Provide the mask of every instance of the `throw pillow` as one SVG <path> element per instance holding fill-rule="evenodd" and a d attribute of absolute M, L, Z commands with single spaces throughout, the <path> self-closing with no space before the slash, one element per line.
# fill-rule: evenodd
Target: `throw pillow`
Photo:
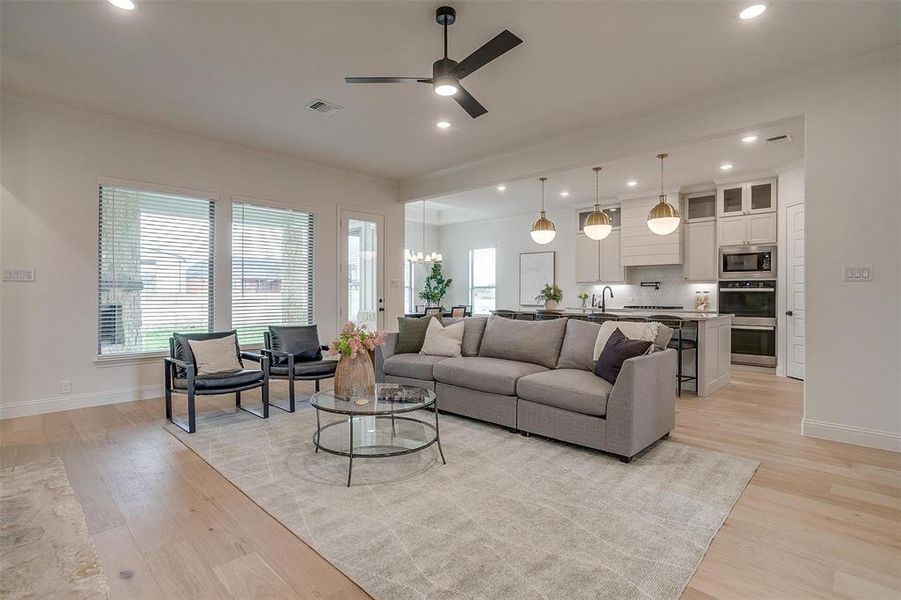
<path fill-rule="evenodd" d="M 593 360 L 597 362 L 612 333 L 618 329 L 623 333 L 626 338 L 653 342 L 657 339 L 659 323 L 619 321 L 607 321 L 602 324 L 597 336 L 594 347 Z"/>
<path fill-rule="evenodd" d="M 438 319 L 432 319 L 428 325 L 425 338 L 420 354 L 425 355 L 455 357 L 461 356 L 461 349 L 465 327 L 463 320 L 458 322 L 444 326 L 440 323 Z"/>
<path fill-rule="evenodd" d="M 594 374 L 614 385 L 625 361 L 646 353 L 651 345 L 651 341 L 628 339 L 618 328 L 610 336 L 594 368 Z"/>
<path fill-rule="evenodd" d="M 404 353 L 419 353 L 424 342 L 428 326 L 435 316 L 430 315 L 425 317 L 398 317 L 398 336 L 395 347 L 395 353 L 399 354 Z"/>
<path fill-rule="evenodd" d="M 238 371 L 242 369 L 235 350 L 236 346 L 235 334 L 224 337 L 206 340 L 188 340 L 189 345 L 194 356 L 198 376 L 205 376 Z"/>

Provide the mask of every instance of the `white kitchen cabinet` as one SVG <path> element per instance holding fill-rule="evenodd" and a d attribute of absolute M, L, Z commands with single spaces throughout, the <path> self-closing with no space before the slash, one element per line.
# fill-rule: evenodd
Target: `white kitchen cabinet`
<path fill-rule="evenodd" d="M 576 234 L 576 277 L 577 283 L 595 284 L 600 283 L 613 283 L 625 281 L 625 274 L 620 258 L 621 231 L 613 230 L 607 238 L 601 241 L 592 240 L 583 234 Z"/>
<path fill-rule="evenodd" d="M 647 226 L 647 217 L 651 209 L 659 200 L 656 196 L 624 200 L 621 207 L 622 216 L 621 243 L 622 256 L 621 261 L 623 266 L 665 265 L 674 264 L 682 264 L 682 224 L 672 233 L 665 235 L 654 234 Z M 667 201 L 675 205 L 679 202 L 677 194 L 669 194 Z"/>
<path fill-rule="evenodd" d="M 721 186 L 717 189 L 717 216 L 724 217 L 745 214 L 746 208 L 746 183 Z"/>
<path fill-rule="evenodd" d="M 719 246 L 773 244 L 777 243 L 777 213 L 771 212 L 723 218 L 717 220 Z"/>
<path fill-rule="evenodd" d="M 773 244 L 777 243 L 777 214 L 773 212 L 750 214 L 746 217 L 748 224 L 747 243 L 751 245 L 766 244 Z"/>
<path fill-rule="evenodd" d="M 684 278 L 689 281 L 715 281 L 717 277 L 717 248 L 716 221 L 704 221 L 702 222 L 690 222 L 685 225 L 684 232 L 685 237 L 684 248 Z"/>
<path fill-rule="evenodd" d="M 772 178 L 732 184 L 725 184 L 717 187 L 717 216 L 721 218 L 734 216 L 773 212 L 777 211 L 776 194 L 776 179 Z"/>

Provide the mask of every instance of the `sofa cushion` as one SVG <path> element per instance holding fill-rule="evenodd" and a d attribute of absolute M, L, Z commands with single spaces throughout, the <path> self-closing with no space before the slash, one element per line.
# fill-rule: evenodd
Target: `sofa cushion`
<path fill-rule="evenodd" d="M 269 331 L 272 350 L 294 355 L 295 362 L 312 361 L 322 360 L 322 355 L 317 325 L 304 325 L 302 326 L 269 326 Z M 273 364 L 282 365 L 287 365 L 287 358 L 276 356 Z"/>
<path fill-rule="evenodd" d="M 628 339 L 618 328 L 610 336 L 595 366 L 594 374 L 614 385 L 624 362 L 629 359 L 644 355 L 652 345 L 652 341 Z"/>
<path fill-rule="evenodd" d="M 595 376 L 593 372 L 580 369 L 567 369 L 551 370 L 526 376 L 520 379 L 517 384 L 517 395 L 523 399 L 580 413 L 605 417 L 608 398 L 613 386 L 602 378 Z"/>
<path fill-rule="evenodd" d="M 480 391 L 511 396 L 516 395 L 516 383 L 519 378 L 538 372 L 545 371 L 545 367 L 532 363 L 485 357 L 463 357 L 444 359 L 434 365 L 433 373 L 435 381 Z"/>
<path fill-rule="evenodd" d="M 429 324 L 420 354 L 425 355 L 450 357 L 461 356 L 461 348 L 465 325 L 462 321 L 444 326 L 438 319 L 432 319 Z"/>
<path fill-rule="evenodd" d="M 441 361 L 447 360 L 447 357 L 439 356 L 433 356 L 410 353 L 395 354 L 385 359 L 383 369 L 385 374 L 400 377 L 404 377 L 425 380 L 433 380 L 433 366 L 437 363 Z"/>
<path fill-rule="evenodd" d="M 601 326 L 600 324 L 578 319 L 568 319 L 557 368 L 593 370 L 595 362 L 593 355 L 594 348 Z"/>
<path fill-rule="evenodd" d="M 300 377 L 327 376 L 335 373 L 338 362 L 336 359 L 324 359 L 317 361 L 305 361 L 294 364 L 294 375 Z M 288 365 L 275 365 L 270 368 L 270 374 L 277 376 L 288 376 Z"/>
<path fill-rule="evenodd" d="M 442 319 L 442 323 L 445 327 L 462 320 L 465 323 L 463 340 L 461 348 L 461 355 L 465 357 L 471 357 L 478 356 L 481 343 L 488 319 L 488 317 L 472 317 L 460 318 L 446 317 Z"/>
<path fill-rule="evenodd" d="M 406 353 L 418 353 L 422 348 L 428 326 L 432 319 L 437 317 L 433 315 L 429 315 L 424 317 L 398 317 L 398 335 L 395 347 L 395 352 L 399 354 Z"/>
<path fill-rule="evenodd" d="M 201 377 L 195 377 L 195 390 L 205 390 L 236 387 L 242 386 L 262 381 L 263 377 L 263 372 L 259 370 L 243 370 L 235 372 L 219 374 L 211 376 Z M 183 389 L 187 389 L 187 379 L 179 378 L 174 379 L 174 387 Z"/>
<path fill-rule="evenodd" d="M 568 319 L 562 318 L 545 321 L 535 321 L 513 320 L 491 315 L 488 320 L 479 351 L 479 357 L 489 357 L 521 362 L 529 362 L 549 368 L 556 367 Z"/>

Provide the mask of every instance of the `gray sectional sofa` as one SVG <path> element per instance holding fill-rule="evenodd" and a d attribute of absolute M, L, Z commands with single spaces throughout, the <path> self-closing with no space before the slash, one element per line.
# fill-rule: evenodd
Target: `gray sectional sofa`
<path fill-rule="evenodd" d="M 521 432 L 537 434 L 615 454 L 625 462 L 672 430 L 675 424 L 676 376 L 676 351 L 665 348 L 672 331 L 662 326 L 655 344 L 659 351 L 626 360 L 614 386 L 595 375 L 593 353 L 600 325 L 586 321 L 563 318 L 545 321 L 522 321 L 493 317 L 466 317 L 461 356 L 452 358 L 393 352 L 398 334 L 388 334 L 386 342 L 376 354 L 376 381 L 416 385 L 435 390 L 440 410 L 498 424 Z M 460 319 L 442 319 L 446 326 Z"/>

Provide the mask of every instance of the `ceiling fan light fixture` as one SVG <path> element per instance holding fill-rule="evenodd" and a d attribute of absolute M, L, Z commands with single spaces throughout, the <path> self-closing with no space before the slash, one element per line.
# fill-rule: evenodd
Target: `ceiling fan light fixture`
<path fill-rule="evenodd" d="M 110 4 L 114 6 L 123 10 L 132 10 L 136 7 L 132 0 L 108 0 Z"/>
<path fill-rule="evenodd" d="M 459 87 L 457 79 L 450 75 L 443 75 L 433 79 L 433 88 L 435 93 L 440 96 L 454 96 L 459 91 Z"/>

